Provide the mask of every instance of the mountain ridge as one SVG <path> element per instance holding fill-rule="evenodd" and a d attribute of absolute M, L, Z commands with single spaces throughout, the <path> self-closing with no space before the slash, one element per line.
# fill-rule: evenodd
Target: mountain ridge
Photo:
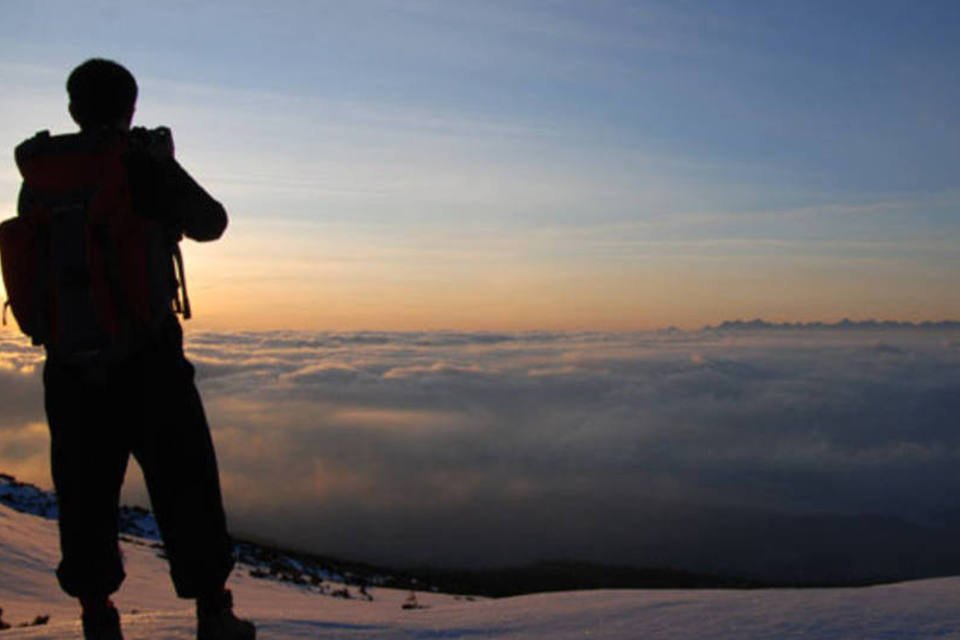
<path fill-rule="evenodd" d="M 740 319 L 724 321 L 717 325 L 706 325 L 700 330 L 705 331 L 753 330 L 800 329 L 854 330 L 859 329 L 869 330 L 882 329 L 950 330 L 960 330 L 960 320 L 922 321 L 917 322 L 907 321 L 867 319 L 858 321 L 851 320 L 847 318 L 834 322 L 815 321 L 805 322 L 772 322 L 759 318 L 749 320 Z"/>

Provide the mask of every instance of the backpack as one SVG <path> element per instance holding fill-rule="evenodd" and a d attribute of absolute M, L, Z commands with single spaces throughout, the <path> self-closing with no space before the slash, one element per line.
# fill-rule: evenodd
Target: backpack
<path fill-rule="evenodd" d="M 20 328 L 37 345 L 44 345 L 49 353 L 71 359 L 123 357 L 156 331 L 176 312 L 190 318 L 178 241 L 180 236 L 158 220 L 134 211 L 127 161 L 136 136 L 115 132 L 83 133 L 53 136 L 43 131 L 17 147 L 15 157 L 23 179 L 19 216 L 0 224 L 0 259 L 8 300 L 8 304 Z"/>

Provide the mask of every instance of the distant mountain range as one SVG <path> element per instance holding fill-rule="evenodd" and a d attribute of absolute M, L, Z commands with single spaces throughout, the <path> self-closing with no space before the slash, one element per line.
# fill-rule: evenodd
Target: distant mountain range
<path fill-rule="evenodd" d="M 785 322 L 781 323 L 769 322 L 761 319 L 725 321 L 716 326 L 704 326 L 703 331 L 806 329 L 824 329 L 847 330 L 880 329 L 909 329 L 932 330 L 960 330 L 960 321 L 953 320 L 916 322 L 885 320 L 872 320 L 854 321 L 846 318 L 835 323 L 819 322 Z"/>

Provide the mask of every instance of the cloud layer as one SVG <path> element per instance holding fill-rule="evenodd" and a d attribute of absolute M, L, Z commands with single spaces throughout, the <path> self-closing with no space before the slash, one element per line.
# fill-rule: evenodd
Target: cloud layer
<path fill-rule="evenodd" d="M 896 552 L 901 573 L 937 573 L 959 558 L 909 551 L 919 543 L 935 548 L 946 527 L 960 525 L 960 430 L 960 344 L 955 333 L 909 330 L 855 332 L 783 330 L 771 332 L 644 333 L 640 334 L 305 333 L 193 334 L 188 341 L 216 439 L 231 519 L 236 531 L 318 551 L 391 564 L 492 565 L 558 557 L 736 572 L 766 577 L 825 579 L 897 573 L 893 563 L 877 560 Z M 0 468 L 43 460 L 36 353 L 9 339 L 0 346 L 0 393 L 4 403 Z"/>

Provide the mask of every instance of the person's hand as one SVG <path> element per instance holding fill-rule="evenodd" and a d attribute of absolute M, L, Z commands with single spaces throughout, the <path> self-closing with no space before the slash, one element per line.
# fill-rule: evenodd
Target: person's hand
<path fill-rule="evenodd" d="M 167 127 L 162 126 L 152 129 L 147 129 L 143 127 L 136 127 L 130 130 L 130 152 L 136 154 L 141 154 L 158 161 L 173 159 L 175 151 L 171 130 Z"/>

